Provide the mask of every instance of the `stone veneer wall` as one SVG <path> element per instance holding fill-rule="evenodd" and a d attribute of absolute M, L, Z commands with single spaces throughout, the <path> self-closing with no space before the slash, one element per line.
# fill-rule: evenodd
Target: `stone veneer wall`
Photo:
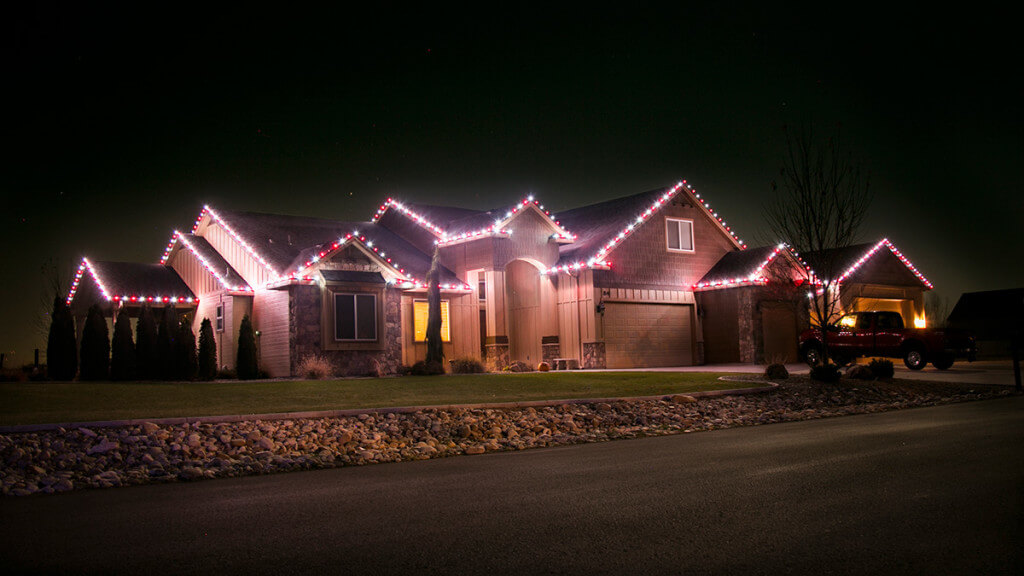
<path fill-rule="evenodd" d="M 555 359 L 560 357 L 560 353 L 561 347 L 559 343 L 555 342 L 556 343 L 548 343 L 542 344 L 542 353 L 543 357 L 542 360 L 553 366 Z"/>
<path fill-rule="evenodd" d="M 384 307 L 384 348 L 380 350 L 323 350 L 322 306 L 322 296 L 320 286 L 294 286 L 289 288 L 291 373 L 296 374 L 298 365 L 304 357 L 314 354 L 324 357 L 333 365 L 335 374 L 341 376 L 383 375 L 399 373 L 402 358 L 401 337 L 400 291 L 390 288 L 385 290 Z"/>
<path fill-rule="evenodd" d="M 485 347 L 486 352 L 485 361 L 489 369 L 498 371 L 502 370 L 508 366 L 510 362 L 509 344 L 505 343 L 503 344 L 499 343 L 497 344 L 487 344 Z"/>
<path fill-rule="evenodd" d="M 585 342 L 583 345 L 583 352 L 584 356 L 582 369 L 602 369 L 607 367 L 605 342 L 599 341 L 597 342 Z"/>

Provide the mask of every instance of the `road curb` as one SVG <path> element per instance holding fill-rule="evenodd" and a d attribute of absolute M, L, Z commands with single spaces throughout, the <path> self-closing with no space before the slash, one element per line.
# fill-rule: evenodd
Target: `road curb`
<path fill-rule="evenodd" d="M 369 414 L 408 413 L 429 410 L 446 410 L 509 409 L 566 405 L 661 400 L 665 400 L 679 394 L 696 398 L 739 395 L 763 393 L 776 389 L 779 385 L 773 382 L 766 386 L 687 393 L 647 396 L 525 401 L 514 402 L 393 407 L 314 411 L 192 417 L 178 417 L 147 419 L 137 419 L 0 426 L 0 434 L 40 432 L 59 429 L 96 428 L 110 428 L 140 425 L 146 422 L 161 425 L 178 425 L 196 423 L 226 423 L 258 420 L 262 421 L 344 417 Z M 733 377 L 719 377 L 719 380 L 749 383 L 763 383 L 759 381 L 737 379 Z"/>

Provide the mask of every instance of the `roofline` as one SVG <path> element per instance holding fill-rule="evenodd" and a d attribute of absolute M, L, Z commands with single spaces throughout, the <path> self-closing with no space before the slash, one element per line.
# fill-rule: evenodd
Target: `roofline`
<path fill-rule="evenodd" d="M 638 216 L 628 222 L 623 230 L 603 245 L 600 250 L 584 262 L 579 262 L 557 266 L 547 269 L 548 273 L 562 271 L 577 270 L 583 268 L 607 269 L 612 266 L 607 257 L 636 229 L 647 223 L 673 198 L 682 190 L 686 192 L 693 201 L 703 208 L 706 216 L 723 231 L 728 239 L 740 250 L 746 250 L 746 245 L 717 213 L 713 211 L 709 203 L 701 198 L 685 179 L 678 182 L 662 195 L 650 206 Z"/>
<path fill-rule="evenodd" d="M 252 288 L 248 284 L 243 277 L 241 286 L 231 286 L 199 252 L 194 247 L 182 232 L 175 230 L 175 239 L 188 249 L 210 274 L 214 276 L 225 290 L 236 292 L 252 292 Z M 241 278 L 237 271 L 234 272 Z"/>
<path fill-rule="evenodd" d="M 513 220 L 530 210 L 540 215 L 543 219 L 554 231 L 551 237 L 558 243 L 570 243 L 575 241 L 576 235 L 570 232 L 561 226 L 560 222 L 530 194 L 508 210 L 503 218 L 495 220 L 491 226 L 476 231 L 463 233 L 457 236 L 448 237 L 446 233 L 438 243 L 441 247 L 486 237 L 501 236 L 511 236 L 511 231 L 504 230 Z"/>
<path fill-rule="evenodd" d="M 435 236 L 435 243 L 442 246 L 453 245 L 461 242 L 500 235 L 505 236 L 511 235 L 503 230 L 512 220 L 525 212 L 525 208 L 532 206 L 540 215 L 544 216 L 555 232 L 552 237 L 558 242 L 565 243 L 574 241 L 576 236 L 561 226 L 552 214 L 541 205 L 533 196 L 529 195 L 507 210 L 504 217 L 496 220 L 491 226 L 474 231 L 449 236 L 447 231 L 392 198 L 388 198 L 378 209 L 371 221 L 375 223 L 392 207 L 415 223 Z"/>
<path fill-rule="evenodd" d="M 884 238 L 871 248 L 856 262 L 842 274 L 835 282 L 841 284 L 844 280 L 855 272 L 883 246 L 887 247 L 893 255 L 897 257 L 922 283 L 928 289 L 933 289 L 933 285 L 887 238 Z"/>
<path fill-rule="evenodd" d="M 399 212 L 439 239 L 443 237 L 445 233 L 443 229 L 429 221 L 424 217 L 414 212 L 393 198 L 387 198 L 371 219 L 371 223 L 375 223 L 392 207 L 396 208 Z"/>
<path fill-rule="evenodd" d="M 325 258 L 336 253 L 346 246 L 352 245 L 359 249 L 371 258 L 377 260 L 390 274 L 403 281 L 388 282 L 402 287 L 415 287 L 420 286 L 427 287 L 426 283 L 406 273 L 405 269 L 398 263 L 389 258 L 374 245 L 373 241 L 357 232 L 351 233 L 331 244 L 330 248 L 321 251 L 308 260 L 290 275 L 282 275 L 278 280 L 308 280 L 309 276 L 304 275 L 310 268 Z M 471 290 L 468 284 L 462 283 L 458 287 L 450 283 L 438 285 L 443 289 L 454 290 Z"/>
<path fill-rule="evenodd" d="M 87 270 L 99 288 L 101 293 L 107 301 L 116 302 L 143 302 L 166 303 L 170 304 L 179 303 L 198 304 L 200 298 L 192 296 L 187 297 L 177 296 L 147 295 L 129 294 L 117 296 L 112 296 L 93 266 L 87 258 L 83 257 L 66 299 L 66 304 L 71 305 L 86 270 Z"/>

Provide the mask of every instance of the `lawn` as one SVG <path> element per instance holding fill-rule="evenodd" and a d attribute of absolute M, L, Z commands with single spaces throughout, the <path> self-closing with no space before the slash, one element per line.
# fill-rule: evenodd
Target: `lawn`
<path fill-rule="evenodd" d="M 716 380 L 720 374 L 655 372 L 559 372 L 552 373 L 453 375 L 426 377 L 411 376 L 379 379 L 236 381 L 171 383 L 155 382 L 46 382 L 0 383 L 0 425 L 202 416 L 427 405 L 465 404 L 601 397 L 643 396 L 735 388 L 737 384 Z"/>

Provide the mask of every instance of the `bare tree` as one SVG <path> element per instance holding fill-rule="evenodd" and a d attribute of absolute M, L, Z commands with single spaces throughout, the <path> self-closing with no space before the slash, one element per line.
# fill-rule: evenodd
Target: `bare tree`
<path fill-rule="evenodd" d="M 839 290 L 842 260 L 841 249 L 856 243 L 872 199 L 867 175 L 843 148 L 837 135 L 818 141 L 809 128 L 796 133 L 786 130 L 787 152 L 778 181 L 772 181 L 772 198 L 763 208 L 764 218 L 773 241 L 785 243 L 812 266 L 801 268 L 802 285 L 807 291 L 811 325 L 819 329 L 822 340 L 820 362 L 828 362 L 828 327 L 837 321 L 842 312 Z"/>
<path fill-rule="evenodd" d="M 929 325 L 934 328 L 945 328 L 948 322 L 948 318 L 952 309 L 952 305 L 949 299 L 933 292 L 928 292 L 925 296 L 925 315 L 929 321 Z"/>

